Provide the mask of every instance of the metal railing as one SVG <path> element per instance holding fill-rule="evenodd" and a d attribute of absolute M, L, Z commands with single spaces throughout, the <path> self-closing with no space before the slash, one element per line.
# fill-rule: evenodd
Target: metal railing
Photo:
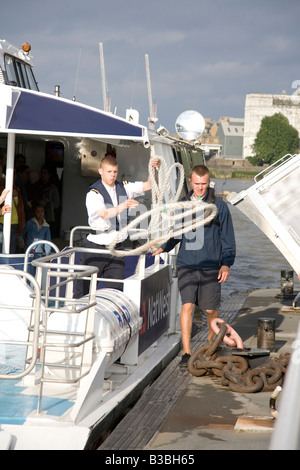
<path fill-rule="evenodd" d="M 26 357 L 23 371 L 19 373 L 1 374 L 0 379 L 11 380 L 27 377 L 30 384 L 30 373 L 35 380 L 39 380 L 39 392 L 37 412 L 40 413 L 43 394 L 43 390 L 45 382 L 75 384 L 88 374 L 92 366 L 93 358 L 94 321 L 96 302 L 97 281 L 115 282 L 115 280 L 97 277 L 98 271 L 97 267 L 75 264 L 75 255 L 80 252 L 107 253 L 108 250 L 101 249 L 97 250 L 72 246 L 61 251 L 52 243 L 43 240 L 35 242 L 30 246 L 25 254 L 24 271 L 0 267 L 0 279 L 3 274 L 19 276 L 30 286 L 32 302 L 31 307 L 0 305 L 0 310 L 13 308 L 30 310 L 30 318 L 27 341 L 2 340 L 0 344 L 21 345 L 26 346 Z M 86 315 L 84 329 L 80 332 L 52 329 L 48 327 L 49 319 L 53 313 L 61 315 L 80 314 Z M 35 277 L 27 272 L 29 251 L 38 243 L 44 244 L 49 243 L 56 252 L 36 259 L 30 263 L 36 268 Z M 79 279 L 89 281 L 89 294 L 83 299 L 73 299 L 74 282 Z M 90 230 L 90 227 L 79 227 L 72 229 L 70 236 L 70 244 L 73 245 L 73 238 L 76 230 Z M 54 374 L 48 374 L 49 369 Z M 121 278 L 118 282 L 125 282 Z M 34 370 L 37 365 L 38 371 Z M 160 257 L 156 257 L 158 262 Z"/>
<path fill-rule="evenodd" d="M 40 354 L 41 372 L 38 413 L 40 409 L 43 391 L 43 387 L 46 382 L 75 384 L 88 374 L 92 366 L 93 360 L 94 318 L 96 302 L 96 289 L 98 268 L 92 266 L 74 265 L 75 252 L 79 249 L 76 248 L 53 254 L 33 261 L 32 265 L 36 267 L 36 281 L 41 285 L 43 273 L 46 273 L 45 289 L 41 290 L 41 297 L 44 301 L 40 329 Z M 79 314 L 87 313 L 83 332 L 72 332 L 57 330 L 49 330 L 48 325 L 49 316 L 54 313 L 62 315 Z M 89 293 L 84 301 L 73 298 L 74 281 L 80 279 L 89 279 L 90 285 Z M 46 368 L 56 371 L 53 376 L 46 374 Z M 57 372 L 59 369 L 64 371 L 61 377 Z M 65 290 L 61 294 L 61 289 Z M 69 263 L 65 262 L 68 258 Z"/>
<path fill-rule="evenodd" d="M 0 302 L 0 309 L 5 309 L 7 314 L 9 310 L 30 310 L 33 320 L 32 337 L 30 341 L 0 340 L 0 344 L 22 346 L 32 347 L 32 355 L 31 359 L 24 368 L 22 372 L 14 374 L 0 374 L 0 380 L 11 380 L 20 379 L 29 374 L 34 368 L 36 364 L 38 355 L 39 328 L 39 324 L 41 305 L 41 295 L 40 288 L 34 277 L 30 274 L 20 270 L 8 269 L 4 267 L 0 267 L 0 280 L 2 275 L 11 276 L 17 276 L 30 282 L 33 287 L 33 293 L 35 300 L 32 307 L 21 307 L 18 305 L 2 305 Z"/>
<path fill-rule="evenodd" d="M 76 383 L 89 373 L 92 366 L 93 341 L 94 337 L 94 320 L 97 276 L 98 268 L 91 266 L 75 265 L 72 261 L 77 249 L 72 249 L 69 253 L 59 252 L 32 261 L 32 265 L 36 268 L 35 278 L 27 272 L 27 253 L 25 256 L 24 271 L 0 266 L 0 280 L 2 275 L 17 276 L 25 283 L 30 286 L 29 294 L 32 299 L 32 306 L 0 305 L 0 309 L 5 309 L 6 319 L 9 318 L 9 310 L 12 309 L 20 311 L 25 310 L 29 311 L 30 320 L 28 327 L 28 336 L 27 341 L 14 341 L 13 338 L 1 340 L 0 344 L 26 347 L 26 355 L 24 368 L 21 372 L 8 374 L 0 374 L 0 380 L 14 380 L 24 378 L 32 373 L 36 377 L 35 367 L 39 366 L 38 374 L 40 383 L 38 406 L 37 412 L 40 413 L 44 382 L 67 383 L 72 384 Z M 87 313 L 83 332 L 74 332 L 62 331 L 58 329 L 52 330 L 48 329 L 48 322 L 50 315 L 54 313 L 63 315 Z M 75 280 L 81 278 L 90 279 L 90 291 L 83 303 L 80 299 L 80 308 L 78 308 L 79 301 L 73 298 L 73 285 Z M 51 368 L 63 370 L 62 377 L 55 373 L 50 376 L 45 372 Z M 60 357 L 58 361 L 51 361 L 51 356 L 55 350 L 59 351 Z M 41 288 L 43 275 L 46 275 L 45 288 Z M 69 263 L 61 261 L 69 255 Z M 77 352 L 73 354 L 69 354 L 70 349 Z M 61 288 L 65 288 L 65 293 L 61 294 Z M 74 366 L 74 357 L 76 357 L 76 363 Z"/>
<path fill-rule="evenodd" d="M 254 181 L 257 183 L 259 179 L 260 178 L 264 177 L 271 173 L 281 166 L 285 164 L 287 161 L 293 159 L 295 156 L 296 158 L 298 154 L 293 154 L 295 155 L 290 154 L 286 154 L 270 165 L 265 168 L 254 177 Z"/>

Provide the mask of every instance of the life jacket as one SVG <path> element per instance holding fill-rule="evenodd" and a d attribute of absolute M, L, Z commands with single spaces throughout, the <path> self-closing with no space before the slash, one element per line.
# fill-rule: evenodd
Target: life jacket
<path fill-rule="evenodd" d="M 99 179 L 96 183 L 92 184 L 89 188 L 91 190 L 102 195 L 105 205 L 109 208 L 114 207 L 113 202 L 109 194 L 102 181 Z M 115 180 L 115 185 L 118 204 L 128 198 L 126 191 L 123 184 Z M 125 211 L 120 213 L 122 227 L 128 225 L 129 221 L 129 213 L 128 209 Z M 119 220 L 116 215 L 114 222 L 111 218 L 112 227 L 118 231 L 120 228 Z"/>

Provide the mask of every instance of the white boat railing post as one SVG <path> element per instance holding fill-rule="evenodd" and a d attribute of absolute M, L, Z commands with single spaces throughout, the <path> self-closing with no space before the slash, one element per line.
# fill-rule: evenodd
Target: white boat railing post
<path fill-rule="evenodd" d="M 15 134 L 11 133 L 8 133 L 7 142 L 7 153 L 6 172 L 5 185 L 9 192 L 6 197 L 5 203 L 12 206 L 13 191 L 14 169 L 15 147 Z M 11 218 L 12 214 L 11 212 L 7 212 L 4 217 L 3 232 L 3 239 L 2 252 L 6 254 L 10 253 L 10 247 L 11 225 Z"/>

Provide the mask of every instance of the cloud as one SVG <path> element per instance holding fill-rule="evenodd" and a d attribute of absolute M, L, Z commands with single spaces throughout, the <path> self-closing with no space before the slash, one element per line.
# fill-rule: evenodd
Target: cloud
<path fill-rule="evenodd" d="M 25 41 L 31 42 L 36 74 L 41 90 L 52 93 L 56 84 L 61 85 L 62 97 L 73 98 L 80 49 L 81 53 L 76 94 L 79 101 L 102 107 L 101 82 L 98 41 L 103 41 L 107 82 L 111 96 L 113 109 L 116 105 L 121 116 L 125 116 L 125 108 L 132 104 L 139 109 L 143 125 L 147 124 L 148 106 L 144 54 L 149 53 L 152 89 L 152 94 L 158 105 L 158 114 L 166 127 L 172 127 L 178 114 L 187 109 L 197 109 L 207 117 L 243 115 L 245 95 L 251 92 L 277 93 L 284 89 L 291 93 L 291 83 L 299 78 L 299 32 L 300 0 L 289 0 L 283 5 L 281 0 L 215 0 L 211 3 L 204 0 L 154 0 L 150 3 L 138 0 L 111 0 L 107 2 L 96 0 L 77 2 L 70 0 L 53 0 L 49 3 L 38 0 L 29 0 L 25 3 L 15 0 L 10 0 L 1 14 L 1 37 L 19 46 Z"/>
<path fill-rule="evenodd" d="M 206 77 L 212 77 L 216 76 L 226 78 L 232 78 L 236 79 L 240 77 L 248 76 L 250 74 L 257 73 L 260 67 L 259 62 L 253 63 L 245 63 L 238 61 L 224 61 L 224 60 L 213 63 L 206 64 L 200 67 L 197 74 Z"/>

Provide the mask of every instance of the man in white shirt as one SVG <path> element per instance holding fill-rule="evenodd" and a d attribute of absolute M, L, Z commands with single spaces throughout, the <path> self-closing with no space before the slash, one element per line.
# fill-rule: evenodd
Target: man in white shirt
<path fill-rule="evenodd" d="M 86 204 L 88 215 L 88 223 L 92 230 L 88 236 L 85 245 L 86 248 L 98 249 L 107 249 L 110 244 L 115 240 L 118 232 L 128 224 L 128 209 L 136 207 L 139 203 L 134 198 L 142 195 L 147 191 L 151 189 L 151 184 L 150 175 L 147 181 L 130 183 L 124 185 L 117 181 L 118 169 L 117 159 L 109 154 L 102 158 L 100 164 L 99 173 L 101 177 L 97 182 L 90 187 L 86 197 Z M 123 279 L 125 268 L 125 258 L 113 256 L 109 253 L 83 253 L 81 261 L 81 264 L 97 266 L 99 270 L 98 277 L 102 276 L 108 279 Z M 77 280 L 75 288 L 74 298 L 79 298 L 88 293 L 88 281 Z M 116 246 L 118 250 L 123 249 L 122 244 L 128 236 L 125 232 Z M 122 290 L 122 283 L 113 283 L 109 282 L 108 287 L 114 288 Z M 159 164 L 158 158 L 152 161 L 152 166 L 157 167 Z"/>

